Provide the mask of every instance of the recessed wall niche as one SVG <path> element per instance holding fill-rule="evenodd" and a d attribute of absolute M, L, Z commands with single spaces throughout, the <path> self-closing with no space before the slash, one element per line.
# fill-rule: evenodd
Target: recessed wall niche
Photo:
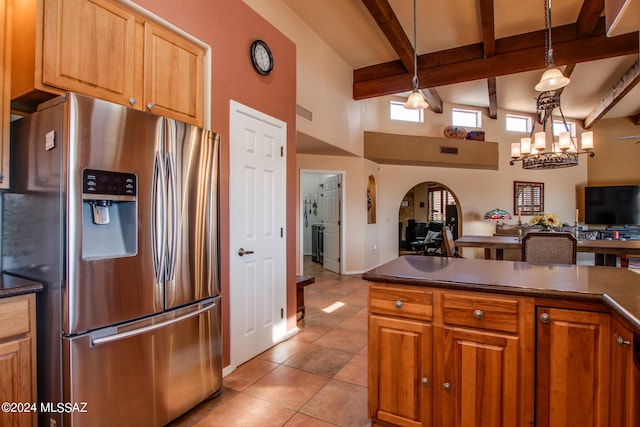
<path fill-rule="evenodd" d="M 367 193 L 367 224 L 376 224 L 376 219 L 376 184 L 375 179 L 373 175 L 368 176 Z"/>

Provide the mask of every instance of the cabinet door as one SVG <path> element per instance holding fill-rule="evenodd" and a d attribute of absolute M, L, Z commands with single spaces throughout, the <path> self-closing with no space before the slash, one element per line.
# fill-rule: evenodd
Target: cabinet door
<path fill-rule="evenodd" d="M 413 426 L 432 425 L 432 326 L 421 322 L 371 316 L 369 338 L 369 414 L 370 418 L 400 426 Z"/>
<path fill-rule="evenodd" d="M 27 337 L 13 341 L 11 341 L 0 344 L 0 402 L 7 402 L 19 404 L 34 403 L 32 393 L 31 338 Z M 28 412 L 0 411 L 0 425 L 5 426 L 31 426 L 35 419 L 37 412 L 30 408 Z"/>
<path fill-rule="evenodd" d="M 630 427 L 637 427 L 640 422 L 640 404 L 639 400 L 640 373 L 633 363 L 633 333 L 616 320 L 612 320 L 610 377 L 610 387 L 609 396 L 610 400 L 609 421 L 609 426 Z"/>
<path fill-rule="evenodd" d="M 610 319 L 608 314 L 575 310 L 538 307 L 537 313 L 538 317 L 537 330 L 536 368 L 537 395 L 536 402 L 536 418 L 538 426 L 559 427 L 573 426 L 588 427 L 607 427 L 609 377 Z"/>
<path fill-rule="evenodd" d="M 174 118 L 189 123 L 202 126 L 203 122 L 204 88 L 204 49 L 196 44 L 174 33 L 146 21 L 145 26 L 144 96 L 145 108 L 157 114 Z"/>
<path fill-rule="evenodd" d="M 101 0 L 44 0 L 44 31 L 47 36 L 43 41 L 42 79 L 44 84 L 92 96 L 129 106 L 131 98 L 140 98 L 135 92 L 136 85 L 142 87 L 141 81 L 136 82 L 136 63 L 141 67 L 142 53 L 136 61 L 136 20 L 134 15 L 128 11 L 119 7 L 116 2 Z M 143 43 L 140 28 L 139 44 Z"/>
<path fill-rule="evenodd" d="M 441 390 L 443 406 L 443 426 L 470 426 L 503 427 L 520 425 L 519 404 L 519 369 L 520 365 L 519 348 L 519 337 L 460 329 L 444 328 L 444 347 L 443 384 L 439 386 Z"/>
<path fill-rule="evenodd" d="M 0 0 L 0 62 L 2 69 L 2 73 L 0 76 L 0 189 L 5 189 L 9 188 L 9 138 L 10 116 L 11 53 L 11 42 L 10 38 L 11 30 L 11 5 L 9 0 Z"/>

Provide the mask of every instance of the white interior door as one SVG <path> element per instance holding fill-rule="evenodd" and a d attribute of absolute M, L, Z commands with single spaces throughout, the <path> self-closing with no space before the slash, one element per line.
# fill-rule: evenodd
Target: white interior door
<path fill-rule="evenodd" d="M 230 292 L 230 302 L 231 364 L 234 368 L 267 349 L 284 338 L 286 333 L 286 266 L 284 228 L 285 224 L 286 148 L 286 123 L 232 101 L 230 119 Z"/>
<path fill-rule="evenodd" d="M 323 259 L 323 267 L 333 272 L 340 273 L 340 216 L 341 190 L 340 185 L 341 179 L 341 175 L 335 175 L 327 178 L 323 182 L 324 206 L 324 212 Z"/>

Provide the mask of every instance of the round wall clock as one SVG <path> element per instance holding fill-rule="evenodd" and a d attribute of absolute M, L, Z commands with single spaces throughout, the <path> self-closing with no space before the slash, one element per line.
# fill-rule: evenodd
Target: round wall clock
<path fill-rule="evenodd" d="M 273 58 L 271 51 L 269 47 L 263 40 L 257 40 L 252 43 L 251 48 L 251 56 L 253 64 L 257 72 L 263 75 L 268 75 L 272 72 L 274 63 Z"/>

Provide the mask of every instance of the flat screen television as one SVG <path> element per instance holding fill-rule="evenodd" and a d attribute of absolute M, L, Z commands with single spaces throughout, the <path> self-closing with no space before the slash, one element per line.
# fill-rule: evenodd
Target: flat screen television
<path fill-rule="evenodd" d="M 616 225 L 640 225 L 640 185 L 632 185 L 628 186 L 609 186 L 585 187 L 585 224 L 591 224 Z"/>

